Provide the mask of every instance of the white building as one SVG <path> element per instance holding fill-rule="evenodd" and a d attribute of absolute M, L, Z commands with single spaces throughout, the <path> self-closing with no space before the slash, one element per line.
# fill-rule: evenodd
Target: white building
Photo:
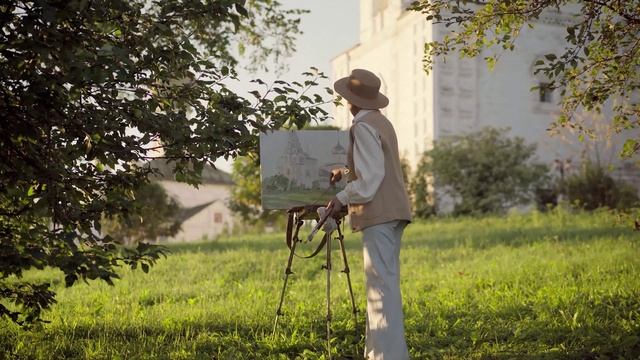
<path fill-rule="evenodd" d="M 175 242 L 209 240 L 215 239 L 219 235 L 232 230 L 234 225 L 232 212 L 227 205 L 233 183 L 229 174 L 206 165 L 202 173 L 202 183 L 196 188 L 188 184 L 176 181 L 172 173 L 171 167 L 163 160 L 153 160 L 152 167 L 158 169 L 161 175 L 152 179 L 164 188 L 168 195 L 178 203 L 181 208 L 176 219 L 181 223 L 181 230 L 173 237 L 159 239 L 163 242 Z"/>
<path fill-rule="evenodd" d="M 425 42 L 441 40 L 450 29 L 427 21 L 423 14 L 405 10 L 410 0 L 360 0 L 360 42 L 332 59 L 333 79 L 348 76 L 353 68 L 364 68 L 375 72 L 382 80 L 381 91 L 389 97 L 390 105 L 382 111 L 394 125 L 398 137 L 401 155 L 415 168 L 422 153 L 432 147 L 434 141 L 445 135 L 477 130 L 486 126 L 511 127 L 511 135 L 521 136 L 529 142 L 538 143 L 538 159 L 551 165 L 555 159 L 579 159 L 583 146 L 576 146 L 576 136 L 566 142 L 561 136 L 551 137 L 546 131 L 558 113 L 558 94 L 547 91 L 531 92 L 531 88 L 546 82 L 544 77 L 534 75 L 534 63 L 548 53 L 562 53 L 565 46 L 566 25 L 571 20 L 569 16 L 554 10 L 543 13 L 534 29 L 524 28 L 516 42 L 515 52 L 503 52 L 495 69 L 491 72 L 484 61 L 486 53 L 473 59 L 461 59 L 455 54 L 448 55 L 445 62 L 438 58 L 429 76 L 424 72 L 422 60 Z M 337 108 L 335 115 L 337 125 L 347 129 L 352 118 L 346 106 Z M 618 147 L 622 142 L 618 139 L 606 155 L 616 163 Z"/>

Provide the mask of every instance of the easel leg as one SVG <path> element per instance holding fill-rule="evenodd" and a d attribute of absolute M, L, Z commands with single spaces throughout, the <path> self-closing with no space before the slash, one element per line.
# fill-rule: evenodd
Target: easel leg
<path fill-rule="evenodd" d="M 331 337 L 331 325 L 332 317 L 330 303 L 331 305 L 330 292 L 330 277 L 332 265 L 331 260 L 331 239 L 330 235 L 326 234 L 324 235 L 329 238 L 327 238 L 326 245 L 327 252 L 326 257 L 326 263 L 324 266 L 327 272 L 327 283 L 326 290 L 327 310 L 326 322 L 327 336 L 327 347 L 328 359 L 331 360 L 331 345 L 330 341 Z"/>
<path fill-rule="evenodd" d="M 272 336 L 276 336 L 275 335 L 277 328 L 279 316 L 283 315 L 282 308 L 289 275 L 293 274 L 292 270 L 291 270 L 295 249 L 298 242 L 297 240 L 294 240 L 291 248 L 285 272 L 285 276 L 284 283 L 282 289 L 278 307 L 274 324 Z"/>
<path fill-rule="evenodd" d="M 345 268 L 341 271 L 346 274 L 348 287 L 349 292 L 352 306 L 352 311 L 354 319 L 354 333 L 355 337 L 354 341 L 357 345 L 359 339 L 358 338 L 358 320 L 357 316 L 358 310 L 356 304 L 351 281 L 350 276 L 350 269 L 348 264 L 348 260 L 344 244 L 344 237 L 341 230 L 338 225 L 338 239 L 342 255 L 344 267 Z"/>

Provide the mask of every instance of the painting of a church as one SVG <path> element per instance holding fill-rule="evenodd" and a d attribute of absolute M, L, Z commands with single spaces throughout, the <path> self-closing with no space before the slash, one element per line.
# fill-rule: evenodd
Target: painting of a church
<path fill-rule="evenodd" d="M 264 209 L 286 209 L 297 206 L 316 204 L 327 201 L 339 190 L 345 186 L 340 182 L 336 187 L 330 188 L 329 183 L 330 173 L 332 169 L 344 167 L 346 163 L 346 149 L 343 144 L 347 143 L 348 136 L 345 131 L 327 130 L 305 130 L 301 131 L 276 131 L 261 135 L 260 140 L 262 191 L 262 204 Z"/>

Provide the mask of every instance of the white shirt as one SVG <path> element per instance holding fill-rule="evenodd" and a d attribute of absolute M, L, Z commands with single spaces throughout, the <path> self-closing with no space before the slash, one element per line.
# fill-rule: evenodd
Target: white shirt
<path fill-rule="evenodd" d="M 348 183 L 344 189 L 336 195 L 339 201 L 344 205 L 352 203 L 355 204 L 366 203 L 371 201 L 379 188 L 385 175 L 384 160 L 384 155 L 381 140 L 376 130 L 369 125 L 359 120 L 368 113 L 378 110 L 369 110 L 361 109 L 354 117 L 352 124 L 354 138 L 353 145 L 353 158 L 357 179 Z"/>

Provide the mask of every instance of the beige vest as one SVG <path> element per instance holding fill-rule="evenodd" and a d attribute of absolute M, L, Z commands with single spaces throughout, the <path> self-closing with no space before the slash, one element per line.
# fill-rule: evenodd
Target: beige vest
<path fill-rule="evenodd" d="M 373 127 L 377 132 L 381 140 L 384 157 L 385 176 L 378 190 L 370 202 L 362 204 L 349 204 L 350 223 L 354 231 L 358 231 L 369 226 L 380 224 L 396 220 L 411 220 L 411 212 L 409 200 L 403 179 L 396 135 L 393 127 L 390 121 L 378 111 L 372 111 L 359 120 Z M 350 132 L 350 141 L 347 156 L 348 166 L 350 170 L 350 181 L 355 180 L 357 166 L 353 159 L 353 148 L 354 138 L 352 125 Z"/>

